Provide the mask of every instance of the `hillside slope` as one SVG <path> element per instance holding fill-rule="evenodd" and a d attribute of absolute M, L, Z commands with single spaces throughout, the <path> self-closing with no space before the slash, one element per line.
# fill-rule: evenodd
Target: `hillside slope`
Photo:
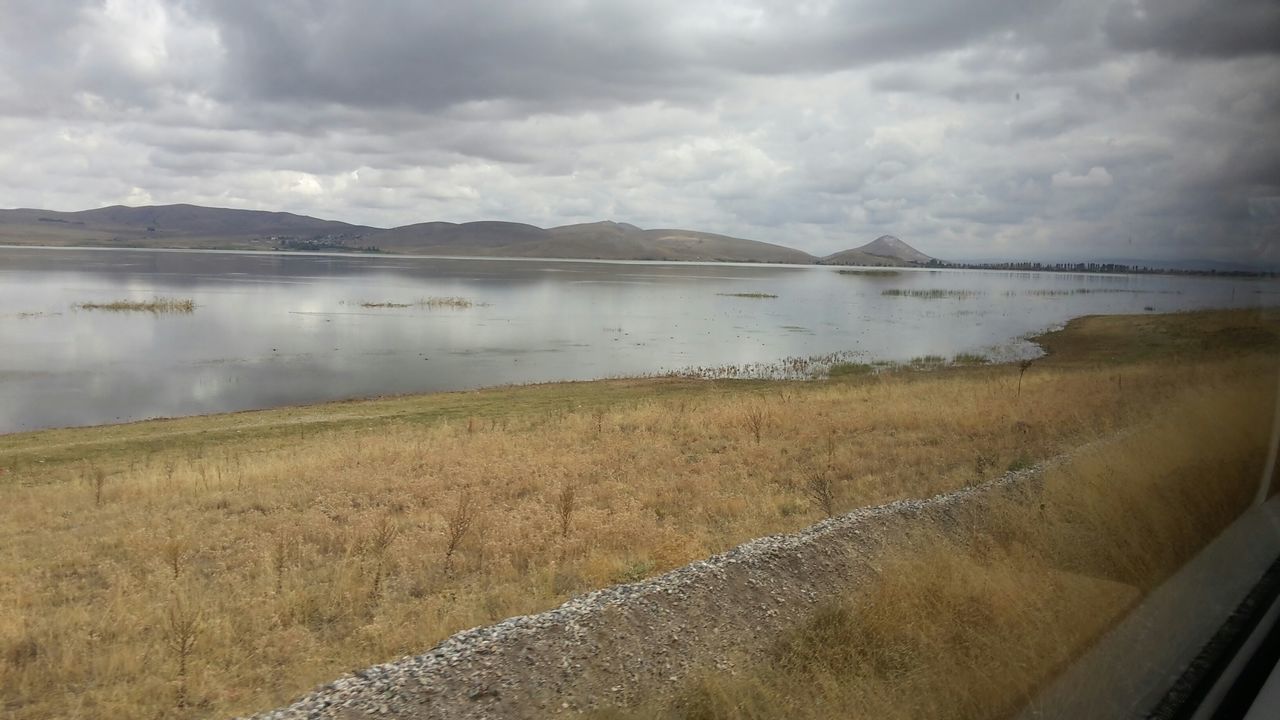
<path fill-rule="evenodd" d="M 309 240 L 326 239 L 333 244 L 354 244 L 376 228 L 288 213 L 219 208 L 178 204 L 159 206 L 130 207 L 118 205 L 83 211 L 63 212 L 35 209 L 0 210 L 0 242 L 16 244 L 149 246 L 154 247 L 244 247 L 268 248 L 277 242 L 274 238 Z"/>
<path fill-rule="evenodd" d="M 530 225 L 494 222 L 452 223 L 425 223 L 400 227 L 370 235 L 368 242 L 386 251 L 430 255 L 476 255 L 485 256 L 643 260 L 766 262 L 810 264 L 815 257 L 801 251 L 773 244 L 695 231 L 675 229 L 642 229 L 630 224 L 603 221 L 543 229 Z"/>
<path fill-rule="evenodd" d="M 569 225 L 547 229 L 521 223 L 490 221 L 461 223 L 425 222 L 384 229 L 293 214 L 184 205 L 133 207 L 119 205 L 84 211 L 66 212 L 35 209 L 0 210 L 0 244 L 40 245 L 242 249 L 359 250 L 374 248 L 386 252 L 425 255 L 643 260 L 757 262 L 811 264 L 817 258 L 795 249 L 768 243 L 684 229 L 644 229 L 628 224 L 607 221 Z"/>

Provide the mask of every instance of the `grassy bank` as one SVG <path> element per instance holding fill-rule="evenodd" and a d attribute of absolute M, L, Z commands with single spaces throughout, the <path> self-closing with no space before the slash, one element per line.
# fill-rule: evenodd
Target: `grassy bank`
<path fill-rule="evenodd" d="M 0 703 L 13 717 L 186 715 L 216 717 L 275 705 L 345 671 L 423 649 L 458 629 L 553 606 L 576 592 L 657 573 L 761 535 L 798 529 L 829 513 L 906 497 L 921 497 L 979 482 L 1127 428 L 1145 427 L 1196 396 L 1227 398 L 1251 419 L 1256 400 L 1272 398 L 1277 332 L 1271 321 L 1252 312 L 1086 319 L 1044 339 L 1053 354 L 1027 370 L 1001 365 L 848 374 L 824 383 L 656 380 L 573 383 L 376 400 L 114 426 L 0 436 L 0 608 Z M 1090 508 L 1047 501 L 1073 519 Z M 1006 551 L 1049 553 L 1029 539 Z M 958 540 L 957 559 L 987 540 Z M 993 555 L 973 554 L 973 563 L 1004 567 Z"/>

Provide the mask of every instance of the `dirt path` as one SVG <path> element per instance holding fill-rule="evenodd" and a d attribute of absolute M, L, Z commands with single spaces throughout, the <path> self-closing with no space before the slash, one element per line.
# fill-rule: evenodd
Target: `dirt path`
<path fill-rule="evenodd" d="M 292 705 L 255 716 L 257 720 L 376 717 L 399 718 L 531 718 L 600 707 L 626 705 L 667 691 L 694 668 L 731 667 L 735 659 L 767 645 L 783 630 L 806 618 L 814 604 L 875 575 L 879 551 L 889 544 L 900 544 L 925 525 L 957 526 L 965 516 L 974 517 L 993 496 L 1033 492 L 1040 469 L 1013 472 L 992 483 L 920 501 L 905 501 L 860 510 L 823 522 L 795 534 L 765 537 L 643 582 L 609 588 L 575 598 L 556 609 L 458 633 L 424 654 L 369 668 L 321 687 Z"/>

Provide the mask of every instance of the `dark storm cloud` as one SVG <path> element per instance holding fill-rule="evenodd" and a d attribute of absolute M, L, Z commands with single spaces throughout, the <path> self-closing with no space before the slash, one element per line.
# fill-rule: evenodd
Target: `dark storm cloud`
<path fill-rule="evenodd" d="M 1014 27 L 1060 4 L 1057 0 L 979 0 L 967 3 L 936 2 L 917 5 L 873 1 L 834 3 L 820 11 L 802 2 L 727 3 L 735 11 L 720 16 L 688 2 L 601 3 L 489 0 L 455 3 L 407 4 L 384 2 L 222 0 L 201 4 L 201 11 L 215 22 L 228 51 L 230 73 L 222 90 L 233 96 L 438 109 L 464 103 L 498 99 L 519 101 L 519 108 L 556 106 L 560 109 L 660 99 L 696 103 L 721 90 L 730 77 L 743 73 L 827 72 L 951 49 Z"/>
<path fill-rule="evenodd" d="M 1226 58 L 1260 54 L 1280 54 L 1280 4 L 1272 0 L 1132 0 L 1116 3 L 1108 15 L 1105 28 L 1107 36 L 1116 47 L 1125 50 L 1153 50 L 1175 56 L 1200 56 Z"/>
<path fill-rule="evenodd" d="M 229 66 L 221 91 L 231 96 L 362 105 L 391 105 L 433 110 L 464 103 L 499 99 L 539 106 L 563 107 L 588 102 L 628 102 L 672 95 L 691 100 L 709 81 L 693 61 L 699 50 L 663 21 L 669 14 L 644 4 L 577 4 L 484 0 L 456 3 L 341 2 L 337 0 L 262 2 L 252 1 L 208 2 L 201 9 L 215 22 L 228 51 Z"/>

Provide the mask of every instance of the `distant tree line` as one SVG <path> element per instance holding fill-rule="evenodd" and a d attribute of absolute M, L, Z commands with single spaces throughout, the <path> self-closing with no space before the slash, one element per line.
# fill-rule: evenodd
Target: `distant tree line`
<path fill-rule="evenodd" d="M 1186 275 L 1261 278 L 1275 278 L 1280 276 L 1276 271 L 1260 271 L 1197 269 L 1174 269 L 1113 263 L 1050 263 L 1028 262 L 978 263 L 953 263 L 934 259 L 928 263 L 926 267 L 967 269 L 1043 272 L 1142 274 Z"/>

